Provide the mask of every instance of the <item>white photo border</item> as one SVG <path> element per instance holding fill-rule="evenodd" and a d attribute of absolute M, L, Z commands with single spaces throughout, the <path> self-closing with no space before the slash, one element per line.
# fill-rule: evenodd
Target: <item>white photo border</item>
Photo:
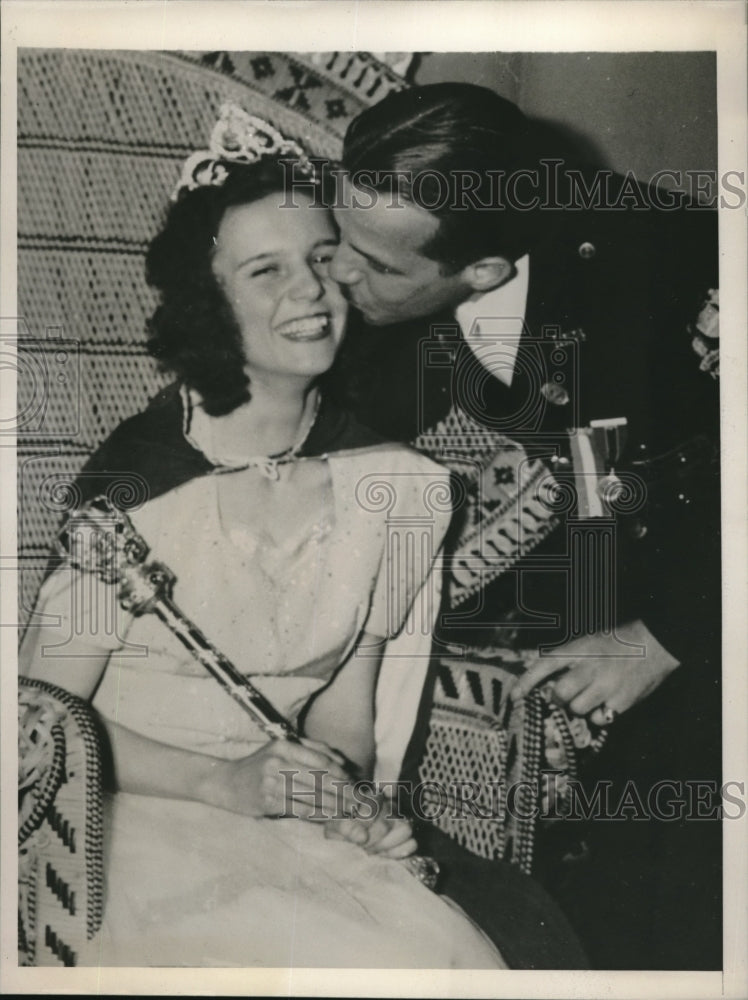
<path fill-rule="evenodd" d="M 746 171 L 746 55 L 745 6 L 737 0 L 684 3 L 680 0 L 482 0 L 388 0 L 267 2 L 223 0 L 77 0 L 3 0 L 2 5 L 2 142 L 0 323 L 16 316 L 16 218 L 15 185 L 16 54 L 18 47 L 306 51 L 478 51 L 533 52 L 716 51 L 717 57 L 720 176 L 729 170 Z M 267 969 L 18 969 L 14 931 L 16 813 L 11 798 L 15 780 L 15 628 L 1 628 L 3 771 L 2 850 L 2 976 L 4 992 L 93 994 L 498 997 L 671 997 L 677 1000 L 748 996 L 748 968 L 745 957 L 747 864 L 745 819 L 724 824 L 725 857 L 724 968 L 722 972 L 487 972 Z M 748 693 L 745 668 L 748 549 L 746 543 L 746 273 L 745 211 L 720 211 L 723 448 L 722 452 L 724 604 L 724 775 L 745 783 L 748 757 L 745 716 Z M 16 621 L 15 554 L 15 461 L 12 447 L 0 448 L 2 484 L 0 519 L 0 624 Z M 0 421 L 11 419 L 16 405 L 12 376 L 3 370 Z"/>

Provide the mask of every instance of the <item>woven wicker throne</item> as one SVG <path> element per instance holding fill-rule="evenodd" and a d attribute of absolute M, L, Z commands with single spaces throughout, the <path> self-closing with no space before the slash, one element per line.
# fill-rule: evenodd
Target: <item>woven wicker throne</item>
<path fill-rule="evenodd" d="M 125 418 L 141 410 L 163 383 L 144 349 L 144 325 L 155 303 L 143 277 L 143 256 L 186 155 L 203 146 L 223 101 L 234 101 L 263 116 L 318 155 L 337 155 L 349 118 L 405 81 L 368 54 L 174 53 L 26 50 L 19 52 L 18 219 L 19 325 L 3 339 L 17 340 L 18 372 L 20 623 L 29 629 L 45 625 L 32 609 L 60 519 L 76 505 L 75 477 L 89 454 Z M 73 965 L 101 920 L 101 751 L 90 709 L 66 693 L 37 682 L 21 682 L 19 698 L 22 776 L 19 929 L 21 964 Z M 499 693 L 506 678 L 497 666 L 451 661 L 440 668 L 421 779 L 449 785 L 463 780 L 532 779 L 540 764 L 537 735 L 546 709 L 533 700 L 509 718 Z M 531 863 L 533 823 L 479 822 L 470 811 L 461 817 L 435 812 L 435 822 L 470 850 L 487 858 L 506 858 L 528 871 Z"/>

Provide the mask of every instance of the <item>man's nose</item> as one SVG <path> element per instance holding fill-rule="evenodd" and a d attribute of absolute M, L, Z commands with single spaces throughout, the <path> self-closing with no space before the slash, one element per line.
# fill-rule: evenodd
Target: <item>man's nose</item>
<path fill-rule="evenodd" d="M 349 248 L 344 243 L 340 243 L 336 249 L 333 257 L 330 263 L 329 269 L 330 277 L 339 284 L 344 285 L 350 285 L 355 284 L 360 281 L 363 275 L 354 258 Z"/>

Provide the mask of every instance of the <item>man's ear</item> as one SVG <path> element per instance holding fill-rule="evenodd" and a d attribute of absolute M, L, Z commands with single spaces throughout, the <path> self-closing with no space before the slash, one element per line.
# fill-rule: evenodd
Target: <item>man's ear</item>
<path fill-rule="evenodd" d="M 474 292 L 483 293 L 489 291 L 502 285 L 515 275 L 515 266 L 513 262 L 503 257 L 485 257 L 466 266 L 462 272 L 462 277 Z"/>

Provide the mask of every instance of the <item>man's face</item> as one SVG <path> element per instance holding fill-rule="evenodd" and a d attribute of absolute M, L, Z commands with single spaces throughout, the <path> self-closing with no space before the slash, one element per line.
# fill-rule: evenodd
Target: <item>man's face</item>
<path fill-rule="evenodd" d="M 344 287 L 348 298 L 370 325 L 380 326 L 435 313 L 444 307 L 456 305 L 468 297 L 472 290 L 461 273 L 442 275 L 440 264 L 423 253 L 421 248 L 437 233 L 439 222 L 431 213 L 415 205 L 394 200 L 390 195 L 359 189 L 343 179 L 340 204 L 333 212 L 340 231 L 340 242 L 330 266 L 330 276 Z"/>

